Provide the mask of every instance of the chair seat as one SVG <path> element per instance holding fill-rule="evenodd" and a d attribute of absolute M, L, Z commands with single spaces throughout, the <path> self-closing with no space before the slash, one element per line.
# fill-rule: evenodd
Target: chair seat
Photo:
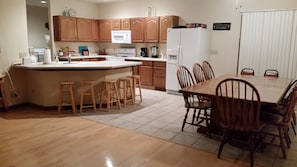
<path fill-rule="evenodd" d="M 207 109 L 211 107 L 211 101 L 204 100 L 206 101 L 198 101 L 187 103 L 185 105 L 186 108 L 190 108 L 203 109 Z"/>
<path fill-rule="evenodd" d="M 285 115 L 286 111 L 284 108 L 285 107 L 280 105 L 277 105 L 273 106 L 263 106 L 261 109 L 262 113 L 273 114 L 275 114 L 283 116 Z"/>
<path fill-rule="evenodd" d="M 283 117 L 283 116 L 277 114 L 265 112 L 261 112 L 261 114 L 260 119 L 268 124 L 273 125 L 280 125 L 282 123 Z"/>

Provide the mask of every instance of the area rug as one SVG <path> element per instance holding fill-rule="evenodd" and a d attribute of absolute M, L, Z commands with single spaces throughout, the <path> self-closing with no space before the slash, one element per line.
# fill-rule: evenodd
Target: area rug
<path fill-rule="evenodd" d="M 55 118 L 73 116 L 103 115 L 110 114 L 124 114 L 133 112 L 141 109 L 145 107 L 144 106 L 138 103 L 134 104 L 127 104 L 125 108 L 122 105 L 121 109 L 119 109 L 115 106 L 111 107 L 110 111 L 107 111 L 106 108 L 99 109 L 99 107 L 98 106 L 95 113 L 93 109 L 94 108 L 89 108 L 83 109 L 81 113 L 78 106 L 75 113 L 73 113 L 70 107 L 64 107 L 60 113 L 57 110 L 57 108 L 45 108 L 32 105 L 24 105 L 12 108 L 11 109 L 10 107 L 8 111 L 1 111 L 0 113 L 0 117 L 6 119 L 20 119 L 41 118 Z"/>

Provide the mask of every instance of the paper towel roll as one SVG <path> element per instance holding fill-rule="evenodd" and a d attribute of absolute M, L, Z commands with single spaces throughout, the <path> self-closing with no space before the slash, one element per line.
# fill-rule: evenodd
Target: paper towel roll
<path fill-rule="evenodd" d="M 50 64 L 51 62 L 51 50 L 49 49 L 45 49 L 44 54 L 44 64 Z"/>

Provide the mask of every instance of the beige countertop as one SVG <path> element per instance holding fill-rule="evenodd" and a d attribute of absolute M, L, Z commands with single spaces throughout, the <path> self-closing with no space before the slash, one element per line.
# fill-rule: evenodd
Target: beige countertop
<path fill-rule="evenodd" d="M 166 62 L 166 59 L 162 58 L 158 58 L 144 57 L 125 57 L 124 56 L 125 60 L 132 60 L 136 61 L 134 60 L 145 61 L 159 61 Z M 74 60 L 77 59 L 81 59 L 96 58 L 103 58 L 114 57 L 118 57 L 114 55 L 90 55 L 88 56 L 73 56 L 70 58 Z M 61 57 L 58 59 L 62 60 L 66 60 L 64 61 L 68 60 L 68 57 Z"/>
<path fill-rule="evenodd" d="M 58 69 L 65 70 L 78 70 L 99 69 L 111 69 L 128 67 L 135 66 L 142 64 L 141 62 L 129 61 L 82 61 L 78 62 L 76 61 L 69 63 L 65 61 L 61 61 L 57 63 L 53 62 L 49 64 L 44 64 L 41 62 L 35 63 L 31 63 L 26 65 L 20 64 L 15 64 L 14 67 L 19 68 L 29 69 L 38 70 L 60 70 Z"/>

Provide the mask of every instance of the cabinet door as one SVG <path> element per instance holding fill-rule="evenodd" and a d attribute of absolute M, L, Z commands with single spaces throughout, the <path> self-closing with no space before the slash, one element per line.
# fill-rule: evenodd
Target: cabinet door
<path fill-rule="evenodd" d="M 138 43 L 143 42 L 144 42 L 144 18 L 131 18 L 131 28 L 132 42 Z"/>
<path fill-rule="evenodd" d="M 153 80 L 155 89 L 158 90 L 167 90 L 165 89 L 166 81 L 166 62 L 154 62 L 154 69 L 153 67 L 154 71 L 153 76 L 154 76 Z"/>
<path fill-rule="evenodd" d="M 159 41 L 159 17 L 149 17 L 145 18 L 145 29 L 144 33 L 145 31 L 144 37 L 145 35 L 145 42 L 149 42 L 156 43 Z"/>
<path fill-rule="evenodd" d="M 99 21 L 97 20 L 92 20 L 92 36 L 91 41 L 97 42 L 98 40 L 99 42 Z"/>
<path fill-rule="evenodd" d="M 121 29 L 124 30 L 130 30 L 131 28 L 131 26 L 130 19 L 128 18 L 124 19 L 121 19 Z"/>
<path fill-rule="evenodd" d="M 120 30 L 121 28 L 121 19 L 112 19 L 112 30 Z"/>
<path fill-rule="evenodd" d="M 104 42 L 111 42 L 111 36 L 112 24 L 112 20 L 108 19 L 102 19 L 104 20 L 99 20 L 99 41 Z"/>
<path fill-rule="evenodd" d="M 78 41 L 92 41 L 92 20 L 90 19 L 77 18 L 77 35 Z"/>
<path fill-rule="evenodd" d="M 142 85 L 151 86 L 153 85 L 153 66 L 152 61 L 144 61 L 142 62 L 143 64 L 138 66 L 140 67 L 138 68 L 140 77 L 141 77 L 141 83 Z"/>
<path fill-rule="evenodd" d="M 74 17 L 56 16 L 53 16 L 54 30 L 54 40 L 57 41 L 69 41 L 67 42 L 77 41 L 77 29 L 76 18 Z"/>
<path fill-rule="evenodd" d="M 167 42 L 167 29 L 173 27 L 173 26 L 177 26 L 179 22 L 179 17 L 177 16 L 163 16 L 161 17 L 160 18 L 160 27 L 159 42 L 163 43 Z"/>

